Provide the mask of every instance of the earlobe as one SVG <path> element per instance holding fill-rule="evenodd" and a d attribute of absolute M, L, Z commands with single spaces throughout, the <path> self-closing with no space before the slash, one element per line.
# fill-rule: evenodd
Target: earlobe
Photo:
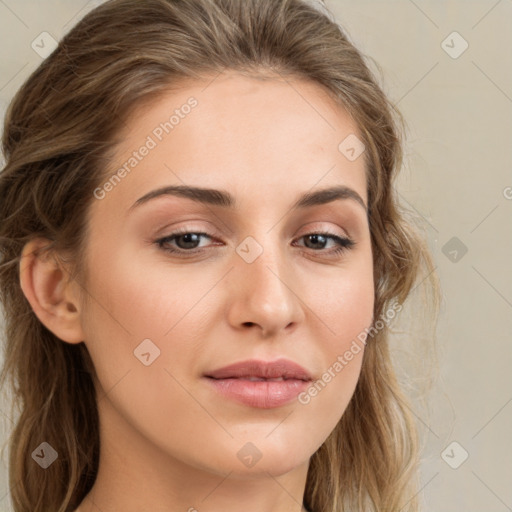
<path fill-rule="evenodd" d="M 20 284 L 23 292 L 39 320 L 52 332 L 59 338 L 69 343 L 78 343 L 84 340 L 84 335 L 80 321 L 80 307 L 77 293 L 73 293 L 76 289 L 77 283 L 69 279 L 69 273 L 52 251 L 40 251 L 51 242 L 46 239 L 38 238 L 32 240 L 25 245 L 22 252 L 19 269 L 20 275 Z"/>

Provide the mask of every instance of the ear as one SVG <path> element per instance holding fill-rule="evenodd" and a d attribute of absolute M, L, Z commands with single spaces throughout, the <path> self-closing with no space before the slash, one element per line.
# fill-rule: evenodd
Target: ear
<path fill-rule="evenodd" d="M 48 239 L 38 238 L 32 240 L 25 245 L 22 252 L 19 269 L 20 273 L 20 284 L 23 292 L 39 320 L 52 332 L 63 341 L 71 343 L 78 343 L 84 340 L 85 336 L 80 323 L 80 307 L 78 289 L 78 285 L 52 251 L 41 252 L 42 248 L 50 244 Z"/>

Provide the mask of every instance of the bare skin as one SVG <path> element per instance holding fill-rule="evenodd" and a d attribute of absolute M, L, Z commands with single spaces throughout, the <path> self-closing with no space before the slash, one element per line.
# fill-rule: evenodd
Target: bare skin
<path fill-rule="evenodd" d="M 345 110 L 335 104 L 319 85 L 297 79 L 288 83 L 279 77 L 265 81 L 227 72 L 205 82 L 193 82 L 143 107 L 130 119 L 110 166 L 113 174 L 151 137 L 156 143 L 116 185 L 103 187 L 100 199 L 92 198 L 87 256 L 86 300 L 81 300 L 79 283 L 70 280 L 58 259 L 36 257 L 33 252 L 44 240 L 34 240 L 25 246 L 21 268 L 21 285 L 38 318 L 65 343 L 85 342 L 96 368 L 101 441 L 100 466 L 95 484 L 75 512 L 161 512 L 174 511 L 245 512 L 301 512 L 309 459 L 334 429 L 345 411 L 359 377 L 364 350 L 360 349 L 317 395 L 306 404 L 296 401 L 271 409 L 252 407 L 221 396 L 204 379 L 205 372 L 246 359 L 274 360 L 283 357 L 304 366 L 317 381 L 350 346 L 353 341 L 372 321 L 374 294 L 371 242 L 365 207 L 367 196 L 363 156 L 350 162 L 337 147 L 349 134 L 360 134 Z M 235 197 L 237 208 L 201 203 L 185 197 L 163 195 L 130 208 L 144 194 L 169 184 L 221 189 Z M 364 205 L 352 198 L 337 199 L 324 204 L 291 209 L 300 195 L 333 186 L 347 186 L 359 195 Z M 192 96 L 198 104 L 158 141 L 154 130 Z M 197 239 L 196 248 L 179 236 L 160 247 L 156 242 L 182 228 L 188 233 L 208 233 Z M 133 353 L 145 338 L 153 359 L 156 346 L 161 353 L 147 366 Z M 339 242 L 329 236 L 311 241 L 310 235 L 327 232 L 336 237 L 350 237 L 356 244 L 335 255 Z M 236 455 L 245 445 L 262 456 L 251 468 Z M 263 250 L 251 263 L 242 256 Z M 182 254 L 165 252 L 170 247 Z"/>

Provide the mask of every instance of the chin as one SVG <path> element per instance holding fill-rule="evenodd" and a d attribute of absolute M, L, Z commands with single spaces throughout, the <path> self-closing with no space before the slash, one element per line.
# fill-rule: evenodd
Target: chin
<path fill-rule="evenodd" d="M 308 463 L 311 453 L 299 450 L 298 447 L 305 449 L 304 443 L 299 441 L 295 443 L 291 443 L 289 437 L 287 442 L 280 442 L 280 438 L 274 440 L 258 438 L 254 442 L 250 441 L 240 441 L 236 443 L 236 449 L 232 451 L 235 458 L 234 462 L 232 457 L 223 457 L 221 464 L 227 471 L 231 471 L 241 479 L 250 478 L 256 475 L 267 475 L 279 476 L 285 474 L 302 465 Z M 230 452 L 231 448 L 227 448 L 223 455 Z"/>

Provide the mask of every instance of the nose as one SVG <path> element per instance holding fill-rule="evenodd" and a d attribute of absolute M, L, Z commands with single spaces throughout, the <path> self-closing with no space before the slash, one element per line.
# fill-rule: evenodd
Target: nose
<path fill-rule="evenodd" d="M 304 319 L 303 303 L 297 289 L 298 283 L 287 258 L 286 250 L 277 248 L 271 251 L 265 246 L 263 252 L 250 264 L 235 254 L 235 269 L 231 272 L 229 277 L 231 287 L 228 308 L 228 321 L 236 330 L 259 330 L 261 336 L 266 338 L 278 335 L 282 331 L 291 331 Z"/>

